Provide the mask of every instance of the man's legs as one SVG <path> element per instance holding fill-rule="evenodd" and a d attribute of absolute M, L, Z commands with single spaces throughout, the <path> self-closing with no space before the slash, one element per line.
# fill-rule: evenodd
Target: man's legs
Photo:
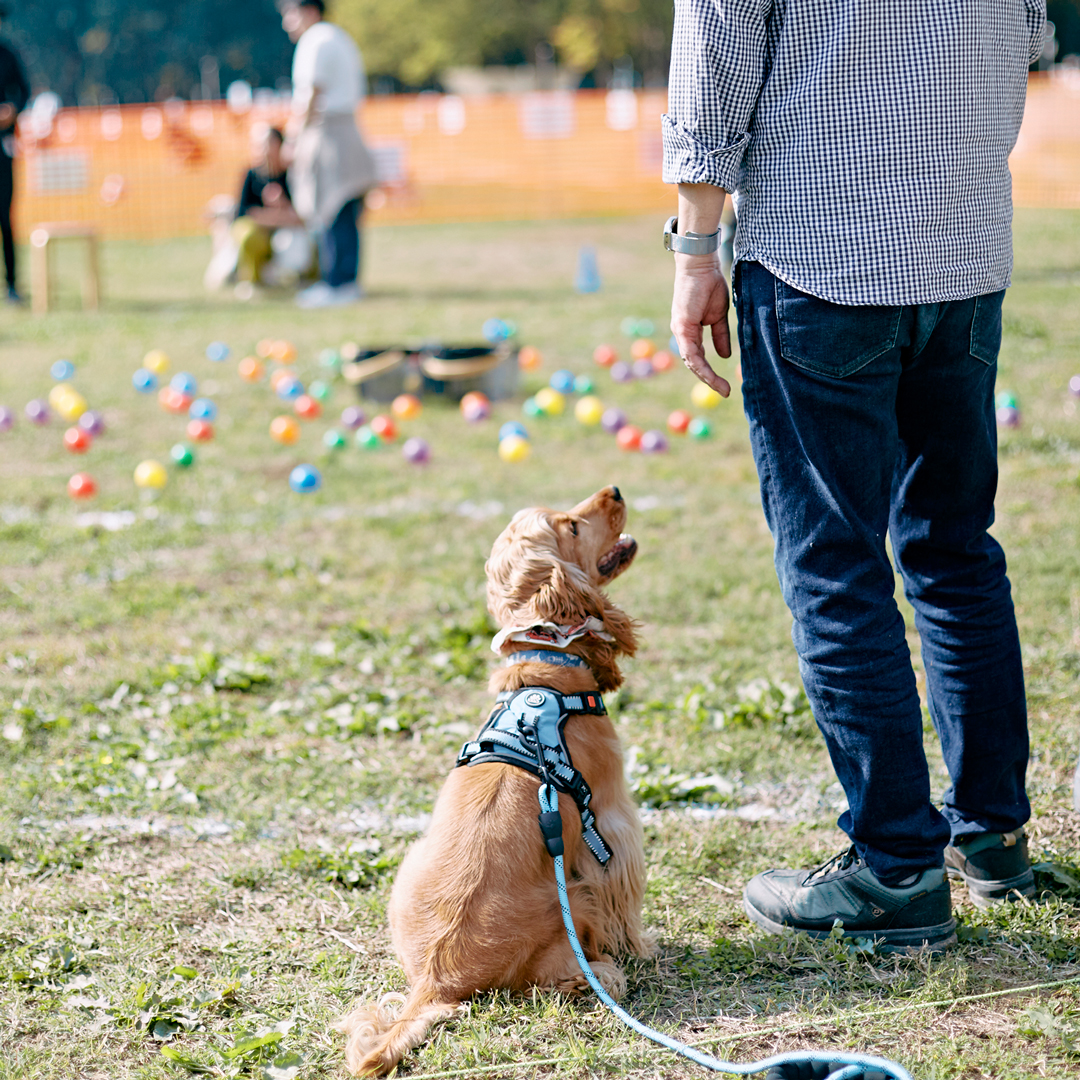
<path fill-rule="evenodd" d="M 13 197 L 13 161 L 0 150 L 0 232 L 2 239 L 6 281 L 9 295 L 16 295 L 16 274 L 15 249 L 11 219 L 11 209 Z"/>
<path fill-rule="evenodd" d="M 363 198 L 356 198 L 345 203 L 330 226 L 320 237 L 319 253 L 323 280 L 333 288 L 358 282 L 361 261 L 361 244 L 358 220 L 363 208 Z"/>

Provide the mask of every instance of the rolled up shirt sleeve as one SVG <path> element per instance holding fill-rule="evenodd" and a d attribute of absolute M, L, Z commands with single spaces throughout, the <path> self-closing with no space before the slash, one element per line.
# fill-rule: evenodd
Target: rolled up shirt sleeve
<path fill-rule="evenodd" d="M 669 107 L 662 119 L 664 152 L 662 177 L 666 183 L 706 183 L 731 191 L 737 189 L 740 170 L 750 139 L 749 130 L 757 100 L 767 72 L 767 25 L 773 0 L 676 0 L 669 82 Z"/>

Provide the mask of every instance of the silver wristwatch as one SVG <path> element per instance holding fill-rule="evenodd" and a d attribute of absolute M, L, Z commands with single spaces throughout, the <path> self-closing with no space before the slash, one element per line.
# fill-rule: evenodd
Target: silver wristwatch
<path fill-rule="evenodd" d="M 664 226 L 664 250 L 680 253 L 696 255 L 703 255 L 715 253 L 719 247 L 719 230 L 710 234 L 701 234 L 690 232 L 680 236 L 677 231 L 677 216 L 671 216 Z"/>

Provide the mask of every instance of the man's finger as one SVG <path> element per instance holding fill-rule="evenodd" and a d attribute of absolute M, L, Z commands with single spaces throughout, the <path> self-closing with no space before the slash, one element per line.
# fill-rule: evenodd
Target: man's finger
<path fill-rule="evenodd" d="M 723 319 L 713 324 L 711 328 L 714 348 L 719 356 L 726 358 L 731 357 L 731 346 L 730 331 L 726 312 Z"/>
<path fill-rule="evenodd" d="M 716 391 L 723 397 L 728 397 L 730 393 L 730 384 L 715 372 L 704 356 L 704 352 L 700 349 L 683 357 L 683 363 L 699 380 Z"/>

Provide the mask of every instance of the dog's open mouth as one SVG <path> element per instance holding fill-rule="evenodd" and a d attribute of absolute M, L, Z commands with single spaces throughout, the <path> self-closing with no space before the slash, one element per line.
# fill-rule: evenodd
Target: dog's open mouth
<path fill-rule="evenodd" d="M 634 559 L 637 549 L 637 541 L 631 536 L 624 533 L 620 537 L 614 547 L 607 552 L 598 560 L 597 569 L 600 575 L 607 580 L 618 576 Z"/>

